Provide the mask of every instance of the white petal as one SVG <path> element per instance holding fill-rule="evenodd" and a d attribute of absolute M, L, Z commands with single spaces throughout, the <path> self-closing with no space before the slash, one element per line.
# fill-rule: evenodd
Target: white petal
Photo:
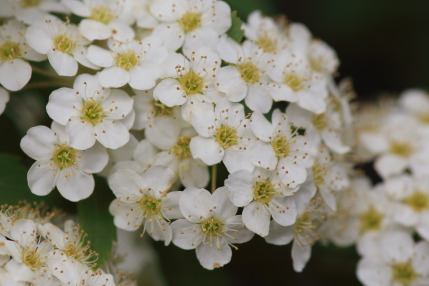
<path fill-rule="evenodd" d="M 76 93 L 73 89 L 67 88 L 61 88 L 54 91 L 50 94 L 49 101 L 46 107 L 47 112 L 50 117 L 51 118 L 62 125 L 66 125 L 69 119 L 73 116 L 77 116 L 80 112 L 74 108 L 74 106 L 79 107 L 82 105 L 79 102 L 80 98 L 77 98 Z"/>
<path fill-rule="evenodd" d="M 86 38 L 92 41 L 95 40 L 103 40 L 109 38 L 111 35 L 111 28 L 104 24 L 93 20 L 92 20 L 85 19 L 80 22 L 79 27 L 79 32 Z"/>
<path fill-rule="evenodd" d="M 252 172 L 254 168 L 252 161 L 250 152 L 244 151 L 237 151 L 229 149 L 225 151 L 225 155 L 222 160 L 229 173 L 230 173 L 241 170 L 246 170 Z"/>
<path fill-rule="evenodd" d="M 108 115 L 106 116 L 110 119 L 117 119 L 117 120 L 121 119 L 125 120 L 125 117 L 132 112 L 133 104 L 133 100 L 125 91 L 118 89 L 113 89 L 110 93 L 109 97 L 102 102 L 103 109 Z"/>
<path fill-rule="evenodd" d="M 383 236 L 381 240 L 381 248 L 382 254 L 386 262 L 387 261 L 392 261 L 395 263 L 401 263 L 406 262 L 413 257 L 413 250 L 414 244 L 412 238 L 408 233 L 399 231 L 394 231 L 390 232 L 386 232 Z"/>
<path fill-rule="evenodd" d="M 142 176 L 142 183 L 141 187 L 147 189 L 151 189 L 156 195 L 160 197 L 165 194 L 171 187 L 175 179 L 175 175 L 171 169 L 159 166 L 155 166 L 148 169 Z"/>
<path fill-rule="evenodd" d="M 133 88 L 139 90 L 148 90 L 154 87 L 156 83 L 156 80 L 159 78 L 160 74 L 160 68 L 154 65 L 144 65 L 146 66 L 137 67 L 134 69 L 130 71 L 130 78 L 129 85 Z"/>
<path fill-rule="evenodd" d="M 243 208 L 242 218 L 244 223 L 248 229 L 263 237 L 268 235 L 269 231 L 270 224 L 270 220 L 271 216 L 270 217 L 268 209 L 265 205 L 255 202 Z"/>
<path fill-rule="evenodd" d="M 229 200 L 229 191 L 227 187 L 220 187 L 213 192 L 212 197 L 213 206 L 215 206 L 215 209 L 216 217 L 222 219 L 227 219 L 230 217 L 234 216 L 237 212 L 238 208 Z"/>
<path fill-rule="evenodd" d="M 380 175 L 382 178 L 386 178 L 400 173 L 405 169 L 407 165 L 407 161 L 397 156 L 388 154 L 380 157 L 376 160 L 374 166 L 376 170 Z"/>
<path fill-rule="evenodd" d="M 427 276 L 429 273 L 429 243 L 425 241 L 421 241 L 416 244 L 416 245 L 414 249 L 415 254 L 412 261 L 413 262 L 413 266 L 416 271 L 417 272 L 423 276 Z"/>
<path fill-rule="evenodd" d="M 252 130 L 256 137 L 266 142 L 270 142 L 273 136 L 274 132 L 274 128 L 272 124 L 266 119 L 262 113 L 258 112 L 253 112 L 252 116 L 251 117 L 250 126 Z"/>
<path fill-rule="evenodd" d="M 175 145 L 179 137 L 181 130 L 180 126 L 177 119 L 171 117 L 161 116 L 163 117 L 158 117 L 153 121 L 151 125 L 146 127 L 145 133 L 146 137 L 153 145 L 162 150 L 167 150 Z"/>
<path fill-rule="evenodd" d="M 82 157 L 77 161 L 82 170 L 88 173 L 96 173 L 101 172 L 108 163 L 109 157 L 106 148 L 99 144 L 95 144 L 92 148 L 79 152 Z"/>
<path fill-rule="evenodd" d="M 204 163 L 208 165 L 212 165 L 216 164 L 220 162 L 224 156 L 224 151 L 222 147 L 211 138 L 205 138 L 201 136 L 197 136 L 192 138 L 190 144 L 190 148 L 193 158 L 197 159 L 201 159 Z"/>
<path fill-rule="evenodd" d="M 357 277 L 364 285 L 373 286 L 391 285 L 392 272 L 389 266 L 379 262 L 367 258 L 361 259 L 358 264 L 357 271 Z"/>
<path fill-rule="evenodd" d="M 137 204 L 129 203 L 125 203 L 116 199 L 110 204 L 109 209 L 110 213 L 114 216 L 114 222 L 115 226 L 121 229 L 129 231 L 134 231 L 138 229 L 142 225 L 143 221 L 144 215 L 141 209 Z"/>
<path fill-rule="evenodd" d="M 88 47 L 87 52 L 87 57 L 90 62 L 101 67 L 109 67 L 113 65 L 114 63 L 114 59 L 110 52 L 109 51 L 99 47 L 99 46 L 92 45 Z"/>
<path fill-rule="evenodd" d="M 289 244 L 292 240 L 294 236 L 294 228 L 293 226 L 287 227 L 282 226 L 273 220 L 270 224 L 270 231 L 269 235 L 265 237 L 266 242 L 276 245 L 284 245 Z"/>
<path fill-rule="evenodd" d="M 183 215 L 180 210 L 179 204 L 182 193 L 181 191 L 172 191 L 174 192 L 169 192 L 166 197 L 163 201 L 162 206 L 163 210 L 163 215 L 168 219 L 176 219 L 183 218 Z"/>
<path fill-rule="evenodd" d="M 94 189 L 95 184 L 93 176 L 86 173 L 80 170 L 75 170 L 73 166 L 70 168 L 66 169 L 59 172 L 57 180 L 57 187 L 62 196 L 68 200 L 75 202 L 88 198 L 92 193 Z"/>
<path fill-rule="evenodd" d="M 31 77 L 32 71 L 31 66 L 26 62 L 20 59 L 13 59 L 0 64 L 0 83 L 7 89 L 12 91 L 16 91 L 22 89 L 29 81 Z"/>
<path fill-rule="evenodd" d="M 210 270 L 221 267 L 230 262 L 232 255 L 232 251 L 228 244 L 223 240 L 218 247 L 207 245 L 203 243 L 199 245 L 196 249 L 196 254 L 199 261 L 203 267 Z"/>
<path fill-rule="evenodd" d="M 250 86 L 248 90 L 248 93 L 246 99 L 245 97 L 245 102 L 246 104 L 251 110 L 263 113 L 267 113 L 271 108 L 272 104 L 272 100 L 268 93 L 268 92 L 264 87 L 256 86 Z"/>
<path fill-rule="evenodd" d="M 109 186 L 117 198 L 122 201 L 132 203 L 136 202 L 140 200 L 142 196 L 139 192 L 142 186 L 142 178 L 135 172 L 131 170 L 125 169 L 121 169 L 111 175 L 108 179 Z"/>
<path fill-rule="evenodd" d="M 311 246 L 307 245 L 300 247 L 299 244 L 294 241 L 292 248 L 292 253 L 293 267 L 296 272 L 301 272 L 304 268 L 310 258 L 311 254 Z"/>
<path fill-rule="evenodd" d="M 76 149 L 83 150 L 88 149 L 94 145 L 96 141 L 93 131 L 93 126 L 89 124 L 83 123 L 80 119 L 76 117 L 71 117 L 66 126 L 66 130 L 69 135 L 70 146 Z"/>
<path fill-rule="evenodd" d="M 41 28 L 35 26 L 31 26 L 26 30 L 25 37 L 29 46 L 39 53 L 43 54 L 47 54 L 49 50 L 53 47 L 53 41 L 49 34 L 48 35 L 47 31 Z"/>
<path fill-rule="evenodd" d="M 339 154 L 343 154 L 349 151 L 350 147 L 345 145 L 342 141 L 338 132 L 330 131 L 331 130 L 326 130 L 321 134 L 325 144 L 333 151 Z"/>
<path fill-rule="evenodd" d="M 97 140 L 104 146 L 111 149 L 116 149 L 125 145 L 129 141 L 130 135 L 128 130 L 126 126 L 119 121 L 111 120 L 104 120 L 104 121 L 95 126 L 94 129 L 96 136 Z"/>
<path fill-rule="evenodd" d="M 278 159 L 274 150 L 273 149 L 272 144 L 261 141 L 257 141 L 252 147 L 252 163 L 256 166 L 264 168 L 271 170 L 273 170 L 277 167 Z"/>
<path fill-rule="evenodd" d="M 202 240 L 203 236 L 201 232 L 201 228 L 197 225 L 185 219 L 178 219 L 171 224 L 171 228 L 173 229 L 173 243 L 177 246 L 183 249 L 187 250 L 196 248 L 200 244 Z"/>
<path fill-rule="evenodd" d="M 180 179 L 182 183 L 185 187 L 191 187 L 202 188 L 206 187 L 209 182 L 210 178 L 208 167 L 202 162 L 200 160 L 188 159 L 180 162 L 179 169 L 179 173 Z"/>
<path fill-rule="evenodd" d="M 222 67 L 216 75 L 216 82 L 217 90 L 226 93 L 227 98 L 233 102 L 238 102 L 244 99 L 247 94 L 247 88 L 246 84 L 242 79 L 240 74 L 236 68 L 232 66 L 225 66 L 227 67 Z"/>
<path fill-rule="evenodd" d="M 48 161 L 36 161 L 29 170 L 27 176 L 28 183 L 32 193 L 37 194 L 35 195 L 43 196 L 48 194 L 54 189 L 57 172 L 50 164 L 50 160 Z"/>
<path fill-rule="evenodd" d="M 296 220 L 297 214 L 295 201 L 295 197 L 274 197 L 269 204 L 270 211 L 274 220 L 279 224 L 283 226 L 288 226 L 294 224 Z"/>
<path fill-rule="evenodd" d="M 23 137 L 20 143 L 21 148 L 27 155 L 36 160 L 42 160 L 51 158 L 54 151 L 54 144 L 59 143 L 57 138 L 52 130 L 45 126 L 36 126 L 28 129 L 26 136 Z"/>
<path fill-rule="evenodd" d="M 127 71 L 118 67 L 110 67 L 105 69 L 98 74 L 99 76 L 100 84 L 105 87 L 112 87 L 116 88 L 121 87 L 126 84 L 130 81 L 130 73 Z"/>
<path fill-rule="evenodd" d="M 230 193 L 230 199 L 236 206 L 241 207 L 248 205 L 253 199 L 252 182 L 252 174 L 248 171 L 242 170 L 230 174 L 228 178 L 224 183 L 227 188 L 229 189 Z"/>
<path fill-rule="evenodd" d="M 68 54 L 63 53 L 59 51 L 53 51 L 48 53 L 48 58 L 51 65 L 57 73 L 58 74 L 62 76 L 72 76 L 76 75 L 78 68 L 78 64 L 74 57 Z"/>
<path fill-rule="evenodd" d="M 186 188 L 181 196 L 180 201 L 180 209 L 184 217 L 188 220 L 195 223 L 201 222 L 205 218 L 210 218 L 210 210 L 212 206 L 212 202 L 211 195 L 207 190 L 203 189 L 190 188 Z"/>
<path fill-rule="evenodd" d="M 160 101 L 166 105 L 170 107 L 183 104 L 188 100 L 185 94 L 177 80 L 169 78 L 170 79 L 165 79 L 160 82 L 155 88 L 153 94 L 154 98 Z"/>

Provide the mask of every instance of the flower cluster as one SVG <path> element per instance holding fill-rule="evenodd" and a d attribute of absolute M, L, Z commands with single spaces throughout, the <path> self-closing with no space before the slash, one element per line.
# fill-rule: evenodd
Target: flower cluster
<path fill-rule="evenodd" d="M 154 239 L 174 244 L 184 249 L 195 249 L 198 260 L 207 269 L 221 267 L 230 261 L 234 244 L 247 242 L 256 234 L 265 238 L 268 243 L 283 245 L 293 241 L 292 254 L 295 270 L 301 272 L 311 255 L 311 247 L 319 238 L 320 227 L 337 209 L 337 194 L 349 186 L 348 171 L 345 154 L 350 150 L 351 117 L 349 107 L 351 91 L 347 82 L 338 86 L 334 80 L 339 62 L 334 50 L 321 40 L 314 38 L 304 25 L 274 20 L 257 12 L 251 13 L 247 23 L 241 24 L 225 2 L 214 0 L 114 0 L 92 1 L 88 0 L 36 1 L 6 1 L 3 16 L 9 18 L 0 31 L 0 76 L 2 85 L 13 92 L 31 86 L 32 71 L 54 77 L 61 88 L 52 91 L 45 110 L 53 121 L 51 127 L 37 126 L 30 128 L 20 143 L 22 150 L 36 161 L 28 172 L 28 184 L 33 194 L 46 195 L 56 188 L 64 198 L 74 202 L 88 198 L 94 190 L 94 172 L 106 176 L 110 187 L 116 197 L 109 209 L 118 228 L 133 232 L 141 228 Z M 21 228 L 13 232 L 22 237 L 26 231 L 33 244 L 49 242 L 54 239 L 38 239 L 50 231 L 40 234 L 33 223 L 24 220 Z M 223 186 L 216 189 L 217 171 L 224 167 L 229 174 Z M 57 246 L 55 263 L 72 263 Z M 244 40 L 235 31 L 242 29 Z M 211 193 L 205 189 L 211 180 Z"/>
<path fill-rule="evenodd" d="M 105 285 L 136 285 L 130 280 L 123 279 L 123 274 L 119 271 L 111 274 L 97 267 L 97 254 L 91 250 L 85 234 L 73 220 L 61 220 L 64 227 L 58 227 L 59 223 L 57 212 L 49 212 L 42 205 L 36 204 L 23 203 L 18 205 L 6 205 L 1 207 L 0 214 L 0 285 L 79 285 L 98 286 Z"/>
<path fill-rule="evenodd" d="M 381 107 L 365 106 L 356 115 L 356 138 L 357 142 L 356 157 L 360 162 L 374 162 L 374 168 L 379 177 L 377 183 L 374 187 L 368 177 L 358 176 L 351 181 L 351 188 L 342 193 L 338 201 L 338 211 L 327 224 L 325 236 L 339 246 L 357 245 L 357 249 L 362 258 L 358 265 L 357 274 L 360 281 L 365 285 L 372 286 L 407 285 L 426 285 L 429 280 L 429 170 L 428 134 L 429 94 L 421 90 L 408 90 L 401 94 L 396 103 L 391 100 L 379 103 Z"/>

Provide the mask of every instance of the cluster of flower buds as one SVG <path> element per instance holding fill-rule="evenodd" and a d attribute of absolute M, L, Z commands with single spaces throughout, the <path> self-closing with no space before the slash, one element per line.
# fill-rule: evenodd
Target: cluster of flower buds
<path fill-rule="evenodd" d="M 357 145 L 355 157 L 361 163 L 373 162 L 376 173 L 379 177 L 375 180 L 377 184 L 374 187 L 368 177 L 359 176 L 351 180 L 351 188 L 341 194 L 338 200 L 338 211 L 328 222 L 325 234 L 335 245 L 344 246 L 356 244 L 358 252 L 362 257 L 358 265 L 357 274 L 360 281 L 367 286 L 377 285 L 381 286 L 398 285 L 427 285 L 429 281 L 429 134 L 429 94 L 421 90 L 408 90 L 401 94 L 398 101 L 389 100 L 381 101 L 379 106 L 363 106 L 355 116 L 356 139 Z"/>
<path fill-rule="evenodd" d="M 141 228 L 154 239 L 186 249 L 195 249 L 198 260 L 207 269 L 221 267 L 230 261 L 234 244 L 248 242 L 256 233 L 269 243 L 283 245 L 293 242 L 292 255 L 295 270 L 301 272 L 311 255 L 311 247 L 320 237 L 319 229 L 337 209 L 337 193 L 349 187 L 348 166 L 344 155 L 350 150 L 351 113 L 349 109 L 350 89 L 346 82 L 338 87 L 334 79 L 339 62 L 335 53 L 326 43 L 313 37 L 304 25 L 270 18 L 254 11 L 243 25 L 225 2 L 214 0 L 20 0 L 6 0 L 0 15 L 8 18 L 0 30 L 0 84 L 12 91 L 38 86 L 30 81 L 33 72 L 55 77 L 55 85 L 61 87 L 50 94 L 46 110 L 53 121 L 51 127 L 37 126 L 30 128 L 21 142 L 21 149 L 36 161 L 28 172 L 28 184 L 33 194 L 46 195 L 56 188 L 64 198 L 74 202 L 88 198 L 94 190 L 94 173 L 105 175 L 116 198 L 109 206 L 117 228 L 133 232 Z M 32 221 L 15 222 L 17 236 L 28 235 L 33 247 L 57 238 L 38 239 L 50 231 L 40 235 Z M 72 263 L 58 243 L 54 263 Z M 217 170 L 224 167 L 228 173 L 224 186 L 217 188 Z M 205 189 L 211 180 L 211 192 Z M 54 229 L 59 236 L 64 232 Z M 108 277 L 103 273 L 96 277 Z"/>
<path fill-rule="evenodd" d="M 97 253 L 91 250 L 86 235 L 73 220 L 59 220 L 57 212 L 48 212 L 45 206 L 38 204 L 21 203 L 17 205 L 3 205 L 0 210 L 0 285 L 24 286 L 29 285 L 47 285 L 51 286 L 70 285 L 106 286 L 119 285 L 136 285 L 133 281 L 127 280 L 120 270 L 111 274 L 97 267 Z M 59 227 L 60 222 L 64 227 Z"/>

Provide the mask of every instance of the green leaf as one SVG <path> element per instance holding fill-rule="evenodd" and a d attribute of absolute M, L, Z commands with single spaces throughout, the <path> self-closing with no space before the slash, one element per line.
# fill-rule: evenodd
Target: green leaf
<path fill-rule="evenodd" d="M 231 38 L 235 40 L 237 43 L 241 43 L 243 39 L 244 35 L 244 31 L 242 28 L 243 21 L 237 16 L 237 11 L 233 11 L 231 14 L 232 25 L 230 29 L 227 31 L 227 35 Z"/>
<path fill-rule="evenodd" d="M 20 162 L 20 158 L 15 155 L 4 153 L 0 153 L 0 193 L 1 195 L 0 204 L 17 204 L 19 201 L 26 200 L 30 202 L 34 201 L 38 201 L 42 200 L 42 197 L 37 196 L 31 193 L 27 183 L 27 175 L 28 169 Z"/>
<path fill-rule="evenodd" d="M 87 239 L 91 242 L 90 248 L 99 254 L 97 261 L 97 267 L 101 267 L 111 254 L 113 241 L 116 241 L 116 228 L 113 222 L 113 218 L 108 209 L 110 204 L 114 197 L 107 184 L 105 179 L 94 175 L 96 187 L 93 194 L 88 199 L 78 202 L 78 211 L 80 226 L 88 235 Z"/>

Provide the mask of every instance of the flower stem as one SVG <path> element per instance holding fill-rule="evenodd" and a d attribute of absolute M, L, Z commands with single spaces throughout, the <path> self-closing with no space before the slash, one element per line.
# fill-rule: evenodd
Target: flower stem
<path fill-rule="evenodd" d="M 64 78 L 58 75 L 45 70 L 33 65 L 31 66 L 33 71 L 45 76 L 57 79 L 58 78 Z"/>
<path fill-rule="evenodd" d="M 216 189 L 217 172 L 217 164 L 211 167 L 211 192 L 213 193 Z"/>
<path fill-rule="evenodd" d="M 39 88 L 54 87 L 63 87 L 64 85 L 64 83 L 60 82 L 50 81 L 46 81 L 44 82 L 35 82 L 27 84 L 23 89 L 24 90 L 35 88 Z"/>

